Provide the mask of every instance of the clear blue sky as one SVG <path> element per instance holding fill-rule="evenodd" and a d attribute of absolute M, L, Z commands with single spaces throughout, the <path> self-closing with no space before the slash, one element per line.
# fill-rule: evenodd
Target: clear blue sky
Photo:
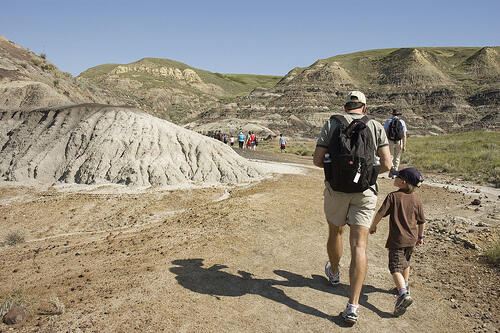
<path fill-rule="evenodd" d="M 0 34 L 37 54 L 46 53 L 48 59 L 62 70 L 76 75 L 88 68 L 105 63 L 130 63 L 145 57 L 170 58 L 194 67 L 220 73 L 246 73 L 283 75 L 296 66 L 308 66 L 318 59 L 327 58 L 335 55 L 370 49 L 417 46 L 500 46 L 500 1 L 465 0 L 445 1 L 434 0 L 400 1 L 296 1 L 182 0 L 128 1 L 60 0 L 1 0 L 0 5 Z"/>

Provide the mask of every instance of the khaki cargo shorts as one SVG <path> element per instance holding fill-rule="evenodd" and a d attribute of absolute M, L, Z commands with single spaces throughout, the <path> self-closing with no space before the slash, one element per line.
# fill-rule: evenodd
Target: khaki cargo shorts
<path fill-rule="evenodd" d="M 342 226 L 346 224 L 351 225 L 360 225 L 369 228 L 371 224 L 374 215 L 377 202 L 377 196 L 372 189 L 368 189 L 361 193 L 347 193 L 335 191 L 331 188 L 328 182 L 325 182 L 324 199 L 324 211 L 327 220 L 337 226 Z"/>

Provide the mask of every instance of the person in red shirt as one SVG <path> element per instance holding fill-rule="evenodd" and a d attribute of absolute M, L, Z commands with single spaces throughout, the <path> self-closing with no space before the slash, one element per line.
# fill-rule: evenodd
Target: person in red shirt
<path fill-rule="evenodd" d="M 251 146 L 252 150 L 255 150 L 256 148 L 256 137 L 255 133 L 251 132 Z"/>
<path fill-rule="evenodd" d="M 252 145 L 252 133 L 250 130 L 247 137 L 247 139 L 246 143 L 247 149 L 251 149 Z"/>

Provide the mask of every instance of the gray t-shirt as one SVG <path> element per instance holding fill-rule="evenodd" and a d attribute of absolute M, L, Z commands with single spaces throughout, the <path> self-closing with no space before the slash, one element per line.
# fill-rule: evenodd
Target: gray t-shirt
<path fill-rule="evenodd" d="M 373 141 L 377 148 L 385 146 L 389 144 L 384 128 L 379 122 L 373 119 L 370 119 L 367 124 L 369 128 L 372 135 Z M 337 120 L 333 119 L 329 119 L 324 125 L 320 133 L 319 137 L 317 141 L 317 146 L 328 148 L 331 137 L 335 129 L 338 125 Z M 353 113 L 345 113 L 341 115 L 344 116 L 349 123 L 356 119 L 360 119 L 365 115 Z M 378 159 L 377 155 L 375 150 L 374 155 L 377 161 Z"/>

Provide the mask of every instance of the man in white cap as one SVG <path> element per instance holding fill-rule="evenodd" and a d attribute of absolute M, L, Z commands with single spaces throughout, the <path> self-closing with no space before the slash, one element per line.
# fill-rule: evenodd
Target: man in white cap
<path fill-rule="evenodd" d="M 366 97 L 361 91 L 351 91 L 347 96 L 344 108 L 345 113 L 338 116 L 334 115 L 325 124 L 319 136 L 313 158 L 314 165 L 325 169 L 324 209 L 329 228 L 329 235 L 327 244 L 328 260 L 324 271 L 333 286 L 340 283 L 340 276 L 339 264 L 342 254 L 342 236 L 344 224 L 350 226 L 350 240 L 351 259 L 349 272 L 350 288 L 350 294 L 346 309 L 342 313 L 344 320 L 349 323 L 354 324 L 358 318 L 359 297 L 366 274 L 367 265 L 366 248 L 370 225 L 376 208 L 378 188 L 376 181 L 377 175 L 391 169 L 391 163 L 388 142 L 383 126 L 378 122 L 365 116 L 366 112 Z M 367 141 L 372 141 L 367 146 L 365 155 L 369 155 L 371 165 L 363 168 L 370 168 L 370 181 L 364 190 L 348 193 L 338 190 L 339 186 L 333 185 L 337 190 L 333 189 L 331 184 L 336 184 L 335 178 L 349 178 L 352 185 L 357 185 L 362 182 L 365 172 L 359 167 L 354 177 L 350 175 L 342 175 L 342 168 L 338 167 L 335 176 L 328 175 L 329 163 L 333 166 L 340 159 L 336 158 L 335 147 L 338 141 L 336 138 L 342 129 L 352 122 L 357 125 L 361 122 L 365 125 L 360 125 Z M 329 181 L 330 176 L 333 180 Z"/>

